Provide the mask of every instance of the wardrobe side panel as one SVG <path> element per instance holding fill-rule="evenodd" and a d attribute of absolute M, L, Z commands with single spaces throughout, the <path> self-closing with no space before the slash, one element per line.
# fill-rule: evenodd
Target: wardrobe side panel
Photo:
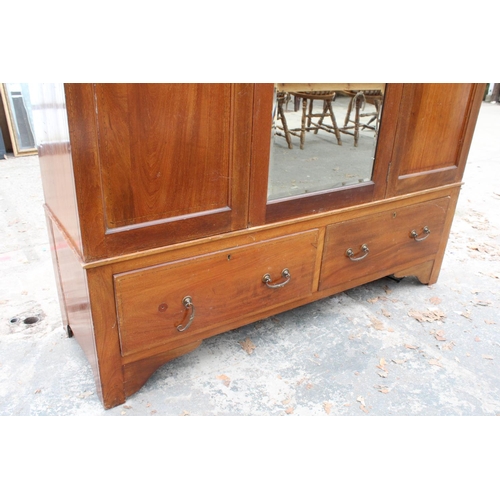
<path fill-rule="evenodd" d="M 75 248 L 82 253 L 82 244 L 77 204 L 67 117 L 66 103 L 63 84 L 41 84 L 36 86 L 30 87 L 39 159 L 45 203 L 51 214 L 63 229 Z"/>

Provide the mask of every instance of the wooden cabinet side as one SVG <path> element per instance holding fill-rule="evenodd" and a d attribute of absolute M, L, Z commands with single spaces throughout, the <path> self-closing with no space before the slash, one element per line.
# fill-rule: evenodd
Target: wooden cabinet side
<path fill-rule="evenodd" d="M 33 113 L 36 125 L 36 132 L 38 152 L 42 184 L 46 209 L 50 212 L 52 218 L 56 220 L 59 227 L 63 230 L 75 249 L 82 254 L 82 243 L 75 185 L 73 171 L 73 162 L 68 125 L 66 97 L 63 84 L 39 84 L 33 98 Z"/>

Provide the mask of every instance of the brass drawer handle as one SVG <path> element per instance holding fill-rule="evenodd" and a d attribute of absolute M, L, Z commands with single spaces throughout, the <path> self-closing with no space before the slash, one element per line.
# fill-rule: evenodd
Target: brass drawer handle
<path fill-rule="evenodd" d="M 429 235 L 431 231 L 430 230 L 428 227 L 429 226 L 424 226 L 423 231 L 423 233 L 426 235 L 422 237 L 419 237 L 417 232 L 414 230 L 411 231 L 410 236 L 416 241 L 422 241 L 426 239 Z"/>
<path fill-rule="evenodd" d="M 369 250 L 368 246 L 364 243 L 361 247 L 361 251 L 365 253 L 359 257 L 354 257 L 354 252 L 352 248 L 348 248 L 346 252 L 346 256 L 352 261 L 358 261 L 363 259 L 367 257 Z"/>
<path fill-rule="evenodd" d="M 290 281 L 291 277 L 289 270 L 286 268 L 282 270 L 281 276 L 286 280 L 283 282 L 275 284 L 271 284 L 272 280 L 270 275 L 271 274 L 267 273 L 262 277 L 262 282 L 269 288 L 279 288 L 283 287 Z"/>
<path fill-rule="evenodd" d="M 191 309 L 191 313 L 189 317 L 188 323 L 184 326 L 180 325 L 177 326 L 177 331 L 181 332 L 185 331 L 191 324 L 195 316 L 195 308 L 193 303 L 192 302 L 192 298 L 189 296 L 187 296 L 183 298 L 182 303 L 186 310 L 187 310 Z"/>

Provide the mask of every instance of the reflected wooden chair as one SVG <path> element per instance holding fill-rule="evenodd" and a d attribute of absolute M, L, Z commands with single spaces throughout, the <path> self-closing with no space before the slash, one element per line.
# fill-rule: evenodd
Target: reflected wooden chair
<path fill-rule="evenodd" d="M 289 134 L 296 136 L 300 138 L 300 149 L 304 149 L 306 132 L 312 131 L 316 134 L 321 130 L 334 134 L 340 146 L 342 143 L 340 132 L 333 109 L 332 103 L 336 96 L 335 91 L 310 91 L 306 92 L 290 92 L 290 95 L 302 100 L 302 115 L 300 128 L 288 129 Z M 318 100 L 323 102 L 323 108 L 321 112 L 314 113 L 314 101 Z M 325 123 L 325 119 L 330 119 L 332 124 Z M 313 121 L 314 118 L 320 118 L 316 121 Z"/>
<path fill-rule="evenodd" d="M 378 131 L 380 112 L 382 106 L 383 96 L 382 91 L 378 90 L 367 90 L 363 91 L 344 91 L 343 94 L 351 97 L 348 107 L 343 127 L 341 128 L 341 132 L 354 136 L 354 146 L 357 147 L 359 139 L 359 131 L 367 128 L 374 131 L 376 136 Z M 362 113 L 366 103 L 371 104 L 375 107 L 375 111 Z M 367 122 L 362 122 L 361 118 L 371 117 Z M 350 118 L 354 108 L 354 119 Z M 373 121 L 376 123 L 372 125 Z"/>
<path fill-rule="evenodd" d="M 283 107 L 285 103 L 287 106 L 290 99 L 290 95 L 286 92 L 278 92 L 276 97 L 277 103 L 277 120 L 281 121 L 281 126 L 276 123 L 276 134 L 285 138 L 287 142 L 289 149 L 293 149 L 292 141 L 291 140 L 291 136 L 286 119 Z"/>
<path fill-rule="evenodd" d="M 316 135 L 320 129 L 333 134 L 336 136 L 338 145 L 342 145 L 340 132 L 333 109 L 332 104 L 336 96 L 335 91 L 324 91 L 292 92 L 292 96 L 302 99 L 302 113 L 301 128 L 289 132 L 300 137 L 300 148 L 304 149 L 306 131 L 313 131 Z M 323 107 L 322 111 L 318 113 L 314 113 L 314 101 L 323 101 Z M 332 126 L 324 122 L 327 117 L 331 120 Z M 313 118 L 320 118 L 316 123 Z"/>

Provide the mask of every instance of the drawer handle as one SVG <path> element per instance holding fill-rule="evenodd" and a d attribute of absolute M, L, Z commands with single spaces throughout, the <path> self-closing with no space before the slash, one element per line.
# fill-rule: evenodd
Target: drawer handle
<path fill-rule="evenodd" d="M 291 277 L 289 270 L 286 268 L 282 270 L 281 276 L 286 280 L 283 282 L 275 284 L 271 284 L 272 280 L 270 275 L 271 274 L 267 273 L 262 277 L 262 282 L 269 288 L 279 288 L 283 287 L 290 281 Z"/>
<path fill-rule="evenodd" d="M 183 297 L 182 304 L 188 312 L 190 308 L 191 309 L 191 313 L 189 317 L 188 323 L 184 326 L 180 325 L 177 326 L 177 331 L 181 332 L 185 331 L 191 324 L 195 316 L 195 308 L 193 303 L 192 302 L 192 298 L 189 296 Z"/>
<path fill-rule="evenodd" d="M 410 236 L 416 241 L 422 241 L 426 239 L 429 235 L 431 231 L 430 230 L 426 225 L 423 229 L 423 233 L 426 235 L 422 237 L 419 237 L 417 232 L 414 230 L 411 231 Z"/>
<path fill-rule="evenodd" d="M 367 257 L 369 250 L 368 246 L 364 243 L 361 247 L 361 251 L 365 253 L 359 257 L 354 257 L 354 252 L 352 248 L 348 248 L 346 252 L 346 256 L 352 261 L 358 261 L 363 259 Z"/>

